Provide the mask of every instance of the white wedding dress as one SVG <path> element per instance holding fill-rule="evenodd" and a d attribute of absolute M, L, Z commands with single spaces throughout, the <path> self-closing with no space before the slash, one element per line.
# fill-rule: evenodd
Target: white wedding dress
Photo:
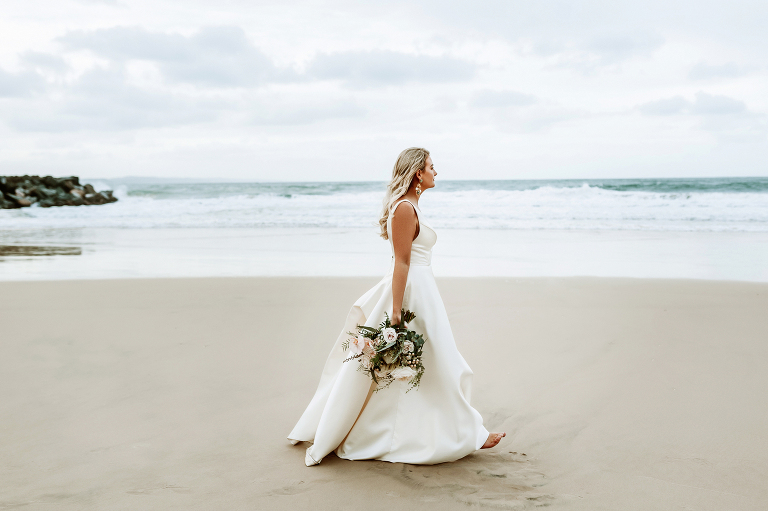
<path fill-rule="evenodd" d="M 410 266 L 403 298 L 403 308 L 415 312 L 416 318 L 407 327 L 423 334 L 426 339 L 423 351 L 424 372 L 419 388 L 406 393 L 409 384 L 395 381 L 387 388 L 374 393 L 374 386 L 367 374 L 358 370 L 358 361 L 343 362 L 349 355 L 341 346 L 358 324 L 377 328 L 385 318 L 385 312 L 391 317 L 393 304 L 392 287 L 392 267 L 384 278 L 355 302 L 348 316 L 344 327 L 327 358 L 316 393 L 288 438 L 294 444 L 303 441 L 315 442 L 306 450 L 305 461 L 308 466 L 316 464 L 332 451 L 342 458 L 353 460 L 373 459 L 414 464 L 433 464 L 457 460 L 480 448 L 488 438 L 489 433 L 483 425 L 482 417 L 470 404 L 473 373 L 456 347 L 446 311 L 438 290 L 431 267 L 431 250 L 437 239 L 435 231 L 424 219 L 418 208 L 413 203 L 421 229 L 412 243 Z M 393 211 L 404 202 L 411 202 L 404 199 L 393 206 Z M 391 213 L 386 228 L 391 232 Z"/>

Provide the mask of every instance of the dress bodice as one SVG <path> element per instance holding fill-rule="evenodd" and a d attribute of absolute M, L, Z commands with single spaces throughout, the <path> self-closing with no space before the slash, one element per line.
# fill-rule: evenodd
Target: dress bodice
<path fill-rule="evenodd" d="M 424 219 L 418 207 L 409 200 L 405 199 L 395 203 L 387 220 L 387 231 L 389 235 L 390 246 L 392 251 L 392 259 L 394 267 L 394 250 L 391 233 L 391 224 L 394 213 L 398 206 L 403 202 L 407 202 L 413 206 L 416 212 L 419 223 L 419 234 L 412 242 L 410 264 L 413 266 L 427 266 L 431 265 L 432 248 L 435 244 L 437 240 L 437 236 L 434 230 Z"/>

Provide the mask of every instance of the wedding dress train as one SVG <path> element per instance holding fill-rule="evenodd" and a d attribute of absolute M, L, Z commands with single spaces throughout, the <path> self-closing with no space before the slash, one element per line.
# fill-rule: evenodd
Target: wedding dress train
<path fill-rule="evenodd" d="M 359 370 L 357 361 L 343 362 L 349 355 L 341 346 L 358 324 L 376 327 L 392 312 L 392 274 L 394 262 L 387 275 L 375 286 L 357 300 L 349 313 L 344 327 L 326 361 L 317 391 L 288 438 L 294 444 L 304 440 L 315 442 L 307 449 L 305 460 L 308 466 L 318 463 L 333 450 L 341 458 L 353 460 L 370 459 L 416 464 L 432 464 L 457 460 L 482 447 L 489 435 L 481 416 L 470 404 L 472 380 L 472 371 L 456 347 L 446 311 L 438 290 L 431 267 L 431 251 L 437 239 L 436 231 L 424 220 L 419 208 L 406 199 L 395 204 L 393 211 L 404 202 L 412 204 L 419 220 L 420 231 L 412 243 L 410 266 L 403 299 L 403 308 L 414 312 L 417 316 L 407 326 L 426 337 L 422 358 L 425 369 L 419 388 L 406 393 L 409 384 L 395 381 L 387 388 L 374 393 L 374 385 L 366 374 Z M 391 232 L 391 214 L 386 228 Z"/>

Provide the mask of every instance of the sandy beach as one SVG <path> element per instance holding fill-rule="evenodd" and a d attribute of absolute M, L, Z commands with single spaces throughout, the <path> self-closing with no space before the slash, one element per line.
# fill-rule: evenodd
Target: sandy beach
<path fill-rule="evenodd" d="M 323 363 L 350 307 L 378 278 L 229 278 L 0 282 L 0 509 L 368 509 L 465 509 L 470 506 L 509 509 L 540 507 L 575 510 L 762 510 L 768 508 L 768 412 L 763 391 L 768 385 L 768 283 L 592 278 L 438 278 L 460 351 L 475 372 L 472 403 L 482 414 L 488 429 L 508 432 L 500 446 L 446 465 L 415 466 L 373 461 L 351 462 L 329 456 L 318 467 L 303 466 L 304 445 L 292 446 L 285 439 L 315 390 Z"/>

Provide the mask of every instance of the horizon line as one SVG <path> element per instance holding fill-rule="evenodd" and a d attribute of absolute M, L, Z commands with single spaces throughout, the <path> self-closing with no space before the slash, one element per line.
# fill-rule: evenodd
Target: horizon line
<path fill-rule="evenodd" d="M 81 180 L 136 180 L 153 181 L 170 183 L 177 182 L 222 183 L 250 183 L 273 184 L 314 183 L 386 183 L 388 180 L 297 180 L 293 181 L 277 180 L 251 180 L 247 179 L 212 177 L 206 178 L 135 176 L 107 177 L 84 177 L 78 176 Z M 728 176 L 664 177 L 620 177 L 562 178 L 514 178 L 492 179 L 443 179 L 440 181 L 451 182 L 466 182 L 523 181 L 590 181 L 601 180 L 624 181 L 651 180 L 685 180 L 718 179 L 768 179 L 768 175 L 750 175 L 745 176 Z"/>

